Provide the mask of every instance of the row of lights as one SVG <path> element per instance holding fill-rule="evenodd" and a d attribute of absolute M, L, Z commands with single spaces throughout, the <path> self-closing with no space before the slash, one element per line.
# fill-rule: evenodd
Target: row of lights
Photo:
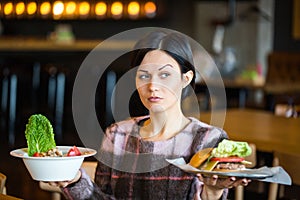
<path fill-rule="evenodd" d="M 81 0 L 83 1 L 67 0 L 62 1 L 58 0 L 56 1 L 44 1 L 39 3 L 36 1 L 20 1 L 16 2 L 8 1 L 4 3 L 0 1 L 0 17 L 9 18 L 22 18 L 39 17 L 43 18 L 64 19 L 89 18 L 96 18 L 100 19 L 109 18 L 119 19 L 128 17 L 132 19 L 145 18 L 152 18 L 156 16 L 157 12 L 157 4 L 153 1 L 148 1 L 144 2 L 132 1 L 126 3 L 119 1 L 110 2 L 104 1 L 89 1 Z"/>

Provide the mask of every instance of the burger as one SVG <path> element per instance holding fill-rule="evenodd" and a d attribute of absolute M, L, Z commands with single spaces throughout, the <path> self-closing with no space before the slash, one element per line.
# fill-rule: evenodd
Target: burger
<path fill-rule="evenodd" d="M 249 146 L 247 142 L 234 141 L 225 139 L 221 142 L 220 142 L 216 148 L 206 148 L 201 150 L 194 154 L 189 163 L 192 166 L 201 170 L 212 171 L 233 171 L 246 169 L 246 165 L 251 164 L 251 162 L 245 160 L 245 157 L 251 155 L 252 151 L 251 147 Z"/>

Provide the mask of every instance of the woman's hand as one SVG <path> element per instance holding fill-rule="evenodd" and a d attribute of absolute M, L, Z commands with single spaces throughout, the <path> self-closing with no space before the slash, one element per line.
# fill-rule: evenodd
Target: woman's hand
<path fill-rule="evenodd" d="M 200 174 L 196 174 L 199 178 L 204 184 L 203 190 L 201 196 L 201 197 L 203 200 L 212 199 L 217 199 L 221 198 L 224 189 L 227 188 L 231 188 L 236 187 L 240 185 L 245 186 L 247 186 L 250 181 L 251 183 L 251 180 L 247 179 L 238 179 L 235 177 L 220 178 L 216 175 L 209 176 L 205 176 Z"/>
<path fill-rule="evenodd" d="M 59 187 L 66 187 L 71 184 L 77 182 L 81 177 L 81 171 L 79 170 L 76 175 L 74 179 L 67 181 L 51 182 L 47 182 L 49 185 Z"/>

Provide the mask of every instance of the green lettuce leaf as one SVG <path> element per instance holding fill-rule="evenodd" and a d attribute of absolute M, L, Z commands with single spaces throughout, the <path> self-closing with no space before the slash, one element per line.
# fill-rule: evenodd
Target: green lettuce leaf
<path fill-rule="evenodd" d="M 25 135 L 27 141 L 28 151 L 28 155 L 31 156 L 36 152 L 40 153 L 42 152 L 46 152 L 51 149 L 56 147 L 56 145 L 54 137 L 53 128 L 49 120 L 44 116 L 40 114 L 35 114 L 30 117 L 26 126 Z"/>
<path fill-rule="evenodd" d="M 247 142 L 243 142 L 235 141 L 224 139 L 223 141 L 219 143 L 217 148 L 214 148 L 212 152 L 211 157 L 227 157 L 232 156 L 245 157 L 251 155 L 252 151 L 251 147 L 249 146 Z"/>

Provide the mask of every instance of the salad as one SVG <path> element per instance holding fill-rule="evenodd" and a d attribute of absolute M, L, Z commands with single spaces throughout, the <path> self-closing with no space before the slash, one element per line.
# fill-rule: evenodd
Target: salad
<path fill-rule="evenodd" d="M 82 155 L 79 149 L 75 146 L 69 149 L 69 151 L 65 154 L 57 149 L 56 144 L 54 137 L 54 133 L 52 125 L 48 119 L 43 115 L 39 114 L 33 114 L 35 115 L 31 115 L 26 126 L 25 135 L 27 143 L 28 149 L 28 154 L 29 156 L 40 157 L 53 157 L 74 156 L 78 156 Z"/>

